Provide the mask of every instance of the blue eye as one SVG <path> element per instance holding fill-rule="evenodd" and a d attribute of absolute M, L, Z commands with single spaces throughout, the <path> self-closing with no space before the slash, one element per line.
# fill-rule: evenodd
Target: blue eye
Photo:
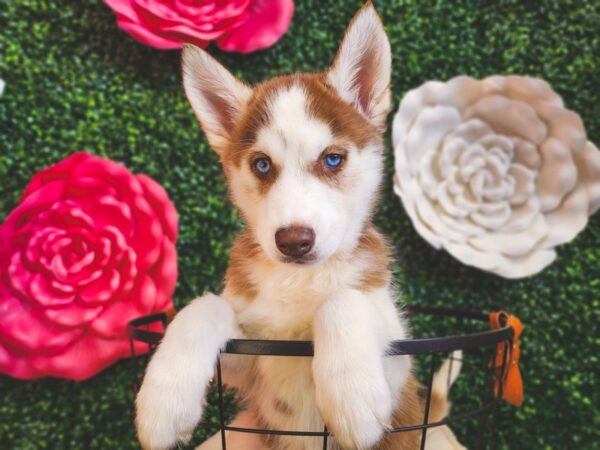
<path fill-rule="evenodd" d="M 270 171 L 271 167 L 271 162 L 268 158 L 264 157 L 256 159 L 253 163 L 253 164 L 257 172 L 262 175 L 265 175 Z"/>
<path fill-rule="evenodd" d="M 330 153 L 332 154 L 327 154 L 325 157 L 325 163 L 327 167 L 332 168 L 336 168 L 340 166 L 342 162 L 343 158 L 341 154 Z"/>

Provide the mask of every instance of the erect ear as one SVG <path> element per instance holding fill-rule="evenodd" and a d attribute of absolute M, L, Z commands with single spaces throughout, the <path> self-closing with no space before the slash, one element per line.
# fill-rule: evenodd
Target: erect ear
<path fill-rule="evenodd" d="M 350 24 L 332 65 L 326 75 L 327 81 L 343 99 L 364 115 L 376 126 L 383 131 L 390 107 L 391 50 L 390 45 L 381 21 L 370 0 L 356 14 Z"/>
<path fill-rule="evenodd" d="M 206 52 L 192 45 L 185 45 L 182 54 L 183 85 L 188 99 L 207 137 L 210 144 L 217 153 L 221 154 L 229 141 L 236 124 L 252 94 L 252 89 L 240 81 Z"/>

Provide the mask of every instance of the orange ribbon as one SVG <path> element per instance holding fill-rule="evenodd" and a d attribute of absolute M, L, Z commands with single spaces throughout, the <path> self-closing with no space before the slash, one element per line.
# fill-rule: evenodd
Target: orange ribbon
<path fill-rule="evenodd" d="M 489 318 L 490 326 L 493 330 L 507 326 L 511 326 L 514 331 L 514 335 L 512 343 L 512 347 L 508 348 L 511 342 L 502 342 L 498 344 L 494 363 L 494 367 L 496 374 L 496 381 L 494 389 L 495 396 L 497 397 L 501 394 L 502 399 L 515 406 L 521 406 L 523 401 L 523 382 L 519 367 L 520 351 L 519 340 L 522 333 L 523 326 L 520 320 L 516 316 L 510 315 L 502 311 L 489 313 Z M 504 367 L 504 373 L 501 372 Z"/>
<path fill-rule="evenodd" d="M 174 318 L 176 314 L 176 311 L 174 307 L 171 307 L 164 311 L 165 315 L 166 313 L 167 320 L 167 324 L 171 323 L 171 322 Z"/>

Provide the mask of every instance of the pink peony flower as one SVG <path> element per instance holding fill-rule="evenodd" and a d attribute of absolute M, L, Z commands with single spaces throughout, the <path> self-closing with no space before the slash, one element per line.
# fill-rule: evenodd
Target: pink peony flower
<path fill-rule="evenodd" d="M 177 258 L 174 244 L 177 236 L 177 214 L 164 189 L 146 175 L 133 175 L 123 166 L 112 161 L 85 153 L 77 153 L 36 174 L 25 189 L 20 203 L 0 227 L 0 372 L 23 379 L 50 376 L 79 380 L 90 377 L 120 358 L 130 354 L 126 323 L 135 317 L 165 310 L 172 306 L 172 297 L 177 275 Z"/>
<path fill-rule="evenodd" d="M 293 0 L 103 0 L 116 13 L 119 26 L 142 43 L 162 49 L 180 48 L 185 42 L 204 48 L 213 40 L 222 50 L 246 53 L 269 47 L 275 43 L 285 32 L 289 26 L 294 9 Z"/>

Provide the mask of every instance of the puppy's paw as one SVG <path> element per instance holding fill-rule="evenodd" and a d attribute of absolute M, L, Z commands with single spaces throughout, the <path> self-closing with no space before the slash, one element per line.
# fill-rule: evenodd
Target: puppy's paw
<path fill-rule="evenodd" d="M 164 379 L 162 375 L 154 370 L 148 370 L 136 400 L 136 425 L 139 442 L 144 450 L 165 450 L 173 448 L 180 442 L 184 443 L 188 442 L 196 425 L 200 419 L 203 411 L 203 402 L 192 396 L 186 390 L 176 386 Z"/>
<path fill-rule="evenodd" d="M 139 439 L 144 450 L 159 450 L 172 448 L 180 441 L 184 442 L 188 441 L 195 427 L 201 418 L 207 386 L 214 374 L 214 366 L 220 350 L 235 333 L 234 313 L 227 303 L 213 294 L 208 294 L 193 301 L 179 312 L 167 329 L 164 337 L 149 364 L 136 402 L 137 410 L 136 424 Z"/>
<path fill-rule="evenodd" d="M 393 410 L 392 397 L 389 386 L 385 379 L 383 369 L 375 364 L 370 367 L 363 365 L 359 367 L 347 367 L 343 370 L 328 368 L 326 363 L 322 365 L 317 359 L 313 365 L 313 372 L 315 380 L 317 405 L 327 426 L 340 446 L 345 449 L 361 450 L 373 447 L 381 440 L 386 429 L 390 427 Z"/>

